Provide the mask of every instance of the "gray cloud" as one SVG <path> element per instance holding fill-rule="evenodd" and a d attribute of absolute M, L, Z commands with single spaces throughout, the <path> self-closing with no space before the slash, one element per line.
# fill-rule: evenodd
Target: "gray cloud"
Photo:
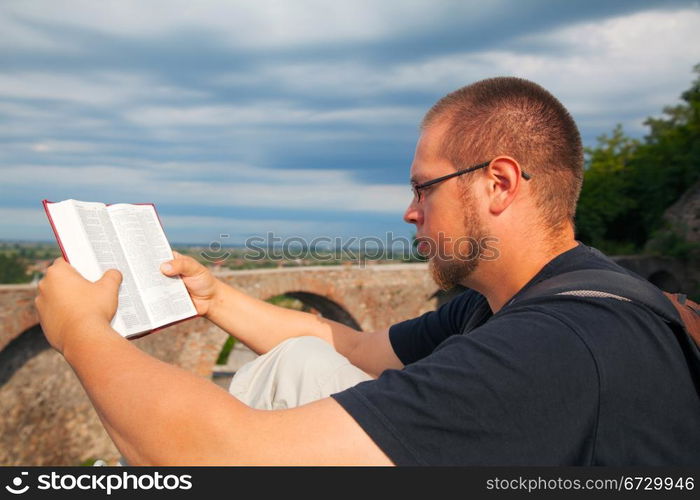
<path fill-rule="evenodd" d="M 700 10 L 695 2 L 659 1 L 580 2 L 500 1 L 275 2 L 69 1 L 27 0 L 0 4 L 0 53 L 4 59 L 0 77 L 0 176 L 0 209 L 4 215 L 32 209 L 42 197 L 116 201 L 154 201 L 164 208 L 179 235 L 202 235 L 193 228 L 236 215 L 265 224 L 278 220 L 323 221 L 325 232 L 353 226 L 376 232 L 382 223 L 397 232 L 411 232 L 399 219 L 407 199 L 407 172 L 421 114 L 441 95 L 473 80 L 496 75 L 514 75 L 532 79 L 550 89 L 571 109 L 588 144 L 619 122 L 635 135 L 643 134 L 642 120 L 675 100 L 690 83 L 692 66 L 700 60 Z M 19 237 L 18 224 L 0 217 L 0 238 Z M 26 229 L 21 236 L 45 237 L 38 229 Z M 333 226 L 330 217 L 344 221 Z"/>

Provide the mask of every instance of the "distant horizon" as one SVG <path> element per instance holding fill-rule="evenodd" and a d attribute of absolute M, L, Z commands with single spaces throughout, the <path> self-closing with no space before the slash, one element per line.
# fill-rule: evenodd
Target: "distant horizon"
<path fill-rule="evenodd" d="M 13 240 L 0 238 L 0 244 L 42 244 L 58 247 L 56 240 Z M 180 242 L 169 242 L 171 247 L 171 248 L 178 247 L 206 248 L 210 248 L 210 242 L 204 243 Z M 231 244 L 223 244 L 219 247 L 221 248 L 244 249 L 249 248 L 243 243 L 235 243 Z M 356 246 L 348 246 L 347 248 L 351 250 L 360 250 L 360 247 Z M 329 251 L 334 251 L 339 249 L 342 247 L 334 247 L 327 250 Z M 326 249 L 318 245 L 317 244 L 316 248 L 324 250 Z M 277 245 L 272 248 L 282 248 L 283 245 Z M 397 248 L 396 247 L 386 247 L 386 249 Z M 376 248 L 385 249 L 385 247 L 381 246 Z"/>

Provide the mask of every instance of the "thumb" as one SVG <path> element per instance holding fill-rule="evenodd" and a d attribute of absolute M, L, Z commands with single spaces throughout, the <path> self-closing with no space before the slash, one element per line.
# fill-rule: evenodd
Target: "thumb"
<path fill-rule="evenodd" d="M 183 258 L 183 255 L 173 250 L 172 252 L 174 259 L 172 260 L 163 262 L 160 267 L 161 272 L 167 276 L 171 276 L 179 274 L 181 272 L 182 264 L 181 262 L 178 262 L 178 260 Z"/>
<path fill-rule="evenodd" d="M 174 266 L 175 262 L 175 260 L 171 261 L 167 261 L 162 263 L 160 267 L 161 272 L 167 276 L 171 276 L 177 274 L 177 271 Z"/>
<path fill-rule="evenodd" d="M 182 275 L 184 277 L 189 276 L 193 276 L 201 272 L 203 268 L 197 261 L 190 257 L 184 256 L 180 256 L 170 261 L 163 262 L 160 267 L 162 273 L 168 276 Z"/>
<path fill-rule="evenodd" d="M 122 281 L 122 274 L 118 270 L 114 269 L 110 269 L 103 274 L 103 276 L 96 282 L 99 284 L 105 284 L 110 287 L 119 288 Z"/>

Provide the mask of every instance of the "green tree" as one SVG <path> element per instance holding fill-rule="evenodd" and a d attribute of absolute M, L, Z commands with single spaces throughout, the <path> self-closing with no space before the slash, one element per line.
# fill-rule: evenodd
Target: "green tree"
<path fill-rule="evenodd" d="M 586 149 L 587 167 L 584 173 L 584 186 L 579 200 L 577 222 L 578 237 L 583 240 L 606 251 L 613 251 L 613 247 L 625 244 L 616 231 L 617 222 L 621 217 L 637 208 L 637 201 L 630 196 L 628 187 L 630 163 L 633 159 L 639 146 L 639 142 L 625 136 L 621 125 L 617 124 L 611 136 L 605 135 L 600 136 L 596 147 Z"/>
<path fill-rule="evenodd" d="M 689 89 L 684 92 L 678 105 L 665 107 L 661 118 L 648 118 L 644 123 L 651 129 L 642 142 L 627 138 L 618 124 L 611 136 L 601 136 L 596 147 L 587 149 L 587 166 L 576 221 L 578 238 L 609 253 L 624 253 L 640 251 L 652 234 L 663 226 L 663 213 L 671 205 L 692 185 L 700 179 L 700 64 L 693 67 L 697 76 Z"/>
<path fill-rule="evenodd" d="M 12 284 L 17 283 L 25 283 L 30 281 L 32 277 L 27 274 L 27 265 L 26 261 L 15 254 L 4 255 L 0 254 L 0 283 Z"/>
<path fill-rule="evenodd" d="M 698 75 L 689 89 L 682 93 L 680 105 L 664 107 L 662 118 L 648 118 L 645 124 L 650 127 L 650 132 L 643 145 L 638 152 L 633 173 L 630 194 L 644 202 L 644 211 L 637 214 L 645 231 L 644 239 L 661 226 L 663 212 L 700 178 L 700 63 L 694 67 L 694 72 Z"/>

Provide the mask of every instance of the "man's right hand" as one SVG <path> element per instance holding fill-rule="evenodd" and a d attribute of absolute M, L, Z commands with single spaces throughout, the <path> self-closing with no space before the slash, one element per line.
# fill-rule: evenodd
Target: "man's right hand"
<path fill-rule="evenodd" d="M 167 261 L 160 265 L 161 272 L 167 276 L 175 276 L 180 275 L 191 297 L 198 314 L 204 316 L 210 311 L 217 291 L 220 283 L 213 275 L 210 270 L 191 257 L 182 255 L 176 252 L 173 252 L 175 259 L 171 261 Z"/>
<path fill-rule="evenodd" d="M 163 263 L 161 270 L 167 276 L 181 275 L 196 308 L 197 312 L 259 354 L 264 354 L 290 337 L 315 336 L 325 340 L 357 367 L 374 376 L 378 376 L 386 369 L 400 369 L 404 366 L 395 353 L 389 338 L 388 329 L 362 333 L 341 323 L 307 313 L 283 308 L 251 296 L 215 278 L 210 270 L 192 258 L 173 252 L 175 259 Z"/>

